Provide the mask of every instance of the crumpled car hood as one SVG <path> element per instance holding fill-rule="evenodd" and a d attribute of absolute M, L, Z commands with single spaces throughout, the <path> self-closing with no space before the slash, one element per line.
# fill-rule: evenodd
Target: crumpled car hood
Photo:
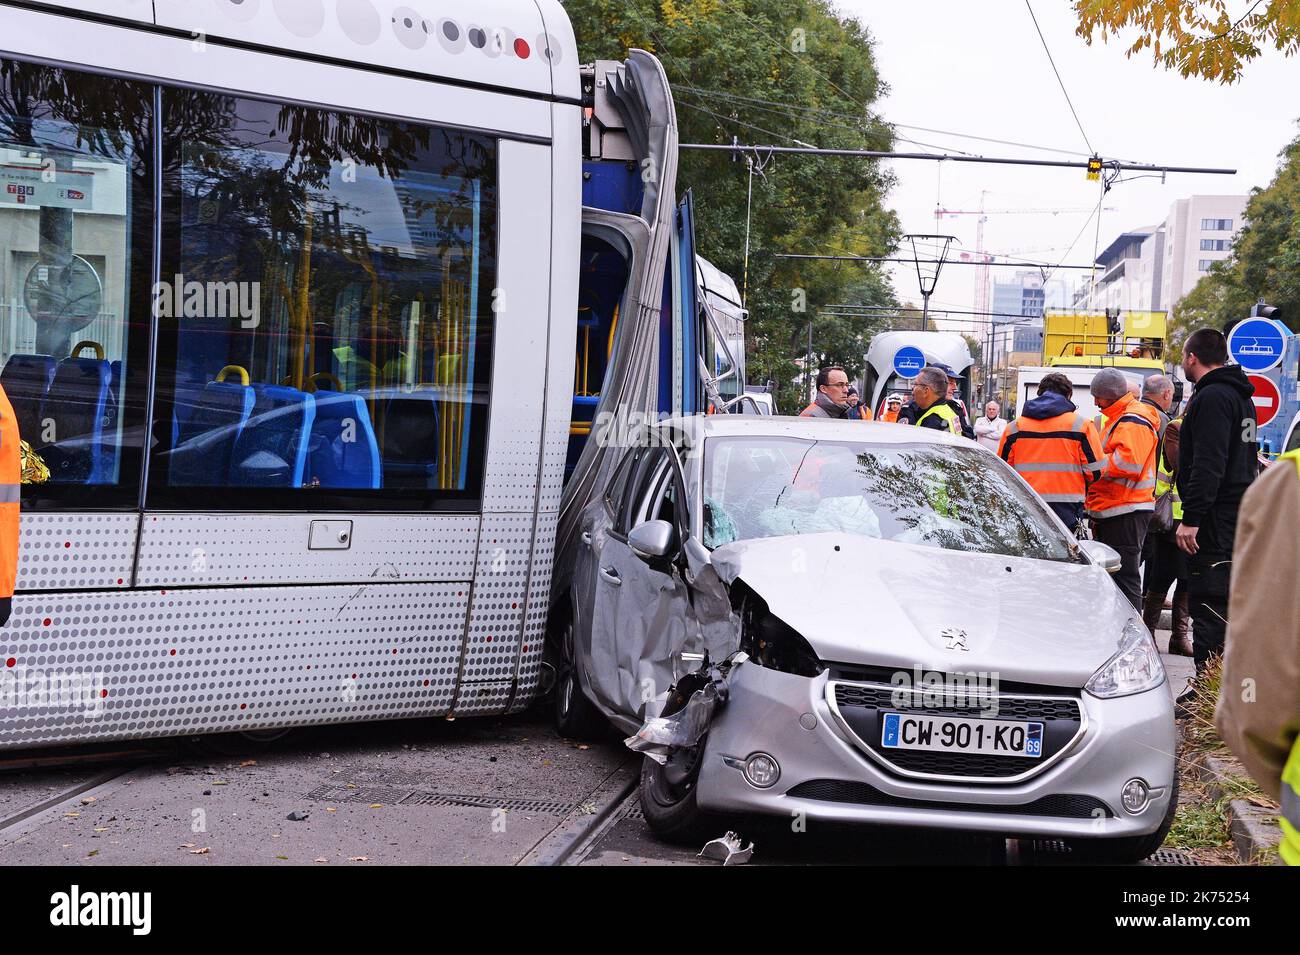
<path fill-rule="evenodd" d="M 739 578 L 765 600 L 771 612 L 803 635 L 822 661 L 950 672 L 995 671 L 1000 679 L 1079 688 L 1116 651 L 1125 623 L 1136 614 L 1105 571 L 1097 566 L 953 551 L 837 533 L 744 540 L 717 548 L 711 561 L 721 579 L 730 584 Z M 967 651 L 950 648 L 949 628 L 965 630 Z"/>

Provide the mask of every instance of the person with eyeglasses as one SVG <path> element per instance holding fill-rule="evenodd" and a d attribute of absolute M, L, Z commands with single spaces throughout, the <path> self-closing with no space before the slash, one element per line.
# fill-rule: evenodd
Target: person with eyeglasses
<path fill-rule="evenodd" d="M 818 393 L 815 400 L 800 413 L 800 417 L 842 419 L 847 420 L 871 420 L 870 411 L 864 406 L 850 400 L 849 393 L 851 388 L 847 374 L 842 366 L 833 365 L 820 368 L 817 377 L 817 387 Z"/>
<path fill-rule="evenodd" d="M 948 400 L 948 376 L 939 367 L 927 366 L 918 373 L 911 387 L 913 400 L 899 412 L 897 422 L 951 433 L 958 436 L 962 435 L 961 419 Z"/>

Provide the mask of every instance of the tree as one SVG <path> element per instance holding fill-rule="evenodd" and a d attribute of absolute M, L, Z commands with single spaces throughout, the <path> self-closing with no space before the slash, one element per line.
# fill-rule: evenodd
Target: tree
<path fill-rule="evenodd" d="M 1175 307 L 1170 324 L 1170 357 L 1176 361 L 1181 355 L 1181 345 L 1192 330 L 1207 326 L 1223 328 L 1231 321 L 1245 317 L 1253 303 L 1261 299 L 1282 309 L 1283 319 L 1293 331 L 1300 330 L 1300 137 L 1295 138 L 1282 152 L 1283 161 L 1276 176 L 1266 188 L 1254 190 L 1245 210 L 1245 224 L 1234 241 L 1231 256 L 1213 265 L 1211 269 Z"/>
<path fill-rule="evenodd" d="M 868 34 L 860 24 L 836 13 L 828 0 L 571 0 L 566 5 L 583 59 L 622 59 L 633 46 L 648 50 L 660 57 L 673 90 L 681 142 L 787 144 L 799 142 L 829 147 L 891 149 L 893 133 L 871 110 L 884 88 L 878 74 Z M 892 178 L 877 162 L 815 156 L 781 156 L 763 162 L 762 172 L 754 175 L 747 303 L 751 316 L 747 326 L 749 379 L 775 379 L 782 408 L 797 404 L 800 364 L 807 350 L 809 316 L 813 315 L 814 363 L 840 361 L 852 377 L 861 372 L 868 340 L 881 319 L 832 317 L 820 313 L 827 304 L 896 305 L 889 282 L 877 265 L 777 258 L 780 252 L 885 256 L 895 247 L 899 231 L 896 216 L 883 205 Z M 727 153 L 683 150 L 679 158 L 678 191 L 694 187 L 698 247 L 702 255 L 743 283 L 748 176 L 747 163 Z"/>
<path fill-rule="evenodd" d="M 1259 56 L 1266 44 L 1288 56 L 1300 50 L 1300 0 L 1257 0 L 1237 17 L 1228 8 L 1243 6 L 1220 0 L 1075 0 L 1074 8 L 1080 22 L 1076 33 L 1090 43 L 1099 34 L 1103 43 L 1129 29 L 1139 33 L 1125 52 L 1128 57 L 1150 47 L 1154 60 L 1168 69 L 1177 69 L 1184 77 L 1195 76 L 1228 84 L 1239 80 L 1245 64 Z"/>

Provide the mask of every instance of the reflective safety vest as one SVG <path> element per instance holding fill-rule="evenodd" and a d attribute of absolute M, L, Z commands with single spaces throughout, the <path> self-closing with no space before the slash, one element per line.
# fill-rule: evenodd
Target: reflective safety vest
<path fill-rule="evenodd" d="M 1161 423 L 1154 407 L 1143 403 L 1130 394 L 1125 394 L 1107 409 L 1107 423 L 1101 438 L 1103 456 L 1100 471 L 1088 490 L 1085 505 L 1086 514 L 1093 519 L 1107 519 L 1130 513 L 1154 510 L 1156 454 Z"/>
<path fill-rule="evenodd" d="M 1159 498 L 1172 488 L 1172 513 L 1175 521 L 1181 521 L 1183 516 L 1181 500 L 1174 478 L 1176 473 L 1167 469 L 1164 454 L 1164 439 L 1162 436 L 1157 453 L 1157 468 L 1155 490 L 1155 498 Z M 1169 423 L 1180 423 L 1184 420 L 1180 417 Z"/>
<path fill-rule="evenodd" d="M 1279 824 L 1282 831 L 1282 838 L 1279 851 L 1284 861 L 1291 866 L 1300 866 L 1300 735 L 1293 744 L 1281 777 L 1281 810 Z M 1283 461 L 1290 460 L 1297 468 L 1297 477 L 1300 478 L 1300 448 L 1280 456 L 1274 466 L 1282 466 Z"/>
<path fill-rule="evenodd" d="M 1048 419 L 1036 419 L 1022 416 L 1006 427 L 998 449 L 999 454 L 1047 503 L 1082 504 L 1089 484 L 1095 479 L 1102 466 L 1102 452 L 1098 434 L 1093 424 L 1078 412 L 1066 412 Z"/>
<path fill-rule="evenodd" d="M 926 419 L 933 415 L 943 420 L 948 430 L 955 435 L 960 436 L 961 432 L 960 419 L 956 412 L 945 402 L 941 400 L 925 411 L 916 421 L 916 426 L 920 427 Z"/>
<path fill-rule="evenodd" d="M 0 386 L 0 598 L 12 598 L 15 588 L 19 540 L 21 476 L 21 441 L 15 414 L 4 390 Z"/>

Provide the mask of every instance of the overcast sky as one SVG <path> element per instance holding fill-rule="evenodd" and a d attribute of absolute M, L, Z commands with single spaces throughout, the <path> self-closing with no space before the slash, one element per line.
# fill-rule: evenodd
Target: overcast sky
<path fill-rule="evenodd" d="M 1295 122 L 1300 115 L 1300 57 L 1285 58 L 1270 50 L 1246 67 L 1244 79 L 1229 88 L 1154 67 L 1148 50 L 1126 60 L 1121 42 L 1087 44 L 1074 34 L 1076 20 L 1067 0 L 1034 0 L 1033 9 L 1082 124 L 1083 134 L 1071 115 L 1023 0 L 835 0 L 839 10 L 864 22 L 874 37 L 879 71 L 891 90 L 877 105 L 886 121 L 1076 151 L 1076 157 L 899 128 L 898 134 L 947 151 L 958 149 L 979 155 L 1077 159 L 1087 154 L 1083 132 L 1101 156 L 1170 165 L 1237 168 L 1234 176 L 1174 175 L 1116 183 L 1105 199 L 1100 228 L 1101 249 L 1124 230 L 1163 221 L 1174 200 L 1194 194 L 1241 194 L 1268 183 L 1276 171 L 1279 151 L 1300 131 Z M 1043 261 L 1060 262 L 1098 200 L 1098 184 L 1086 182 L 1084 170 L 891 160 L 899 182 L 889 197 L 905 232 L 951 233 L 971 252 L 976 248 L 976 216 L 945 217 L 936 229 L 936 200 L 949 209 L 978 210 L 983 189 L 986 209 L 1085 209 L 1053 215 L 989 215 L 985 228 L 985 250 Z M 960 265 L 942 273 L 931 304 L 972 309 L 977 268 Z M 920 302 L 914 270 L 895 266 L 895 286 L 902 300 Z M 1087 265 L 1093 253 L 1095 223 L 1089 225 L 1064 261 Z M 1070 282 L 1086 280 L 1087 272 L 1066 272 Z M 1010 277 L 1015 270 L 995 267 L 989 275 Z M 898 150 L 922 149 L 899 140 Z"/>

